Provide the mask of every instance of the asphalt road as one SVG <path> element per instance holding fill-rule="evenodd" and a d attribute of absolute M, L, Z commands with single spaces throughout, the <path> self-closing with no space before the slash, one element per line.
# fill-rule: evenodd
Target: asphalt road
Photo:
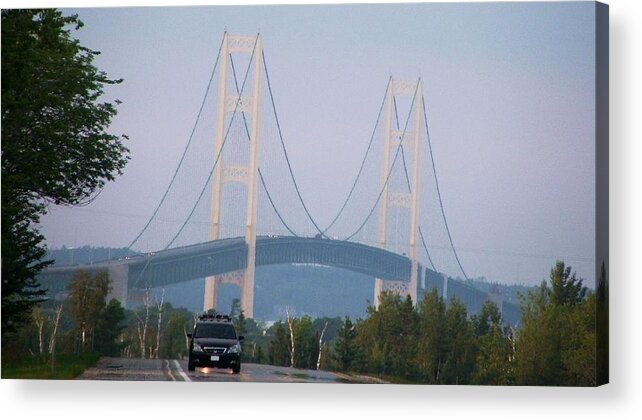
<path fill-rule="evenodd" d="M 362 376 L 352 376 L 330 372 L 289 368 L 269 365 L 249 364 L 242 364 L 241 374 L 233 374 L 231 369 L 198 368 L 193 372 L 187 372 L 187 360 L 176 360 L 109 358 L 105 357 L 100 359 L 97 365 L 84 372 L 78 379 L 83 380 L 143 381 L 173 381 L 196 382 L 259 382 L 302 383 L 382 383 L 374 378 Z"/>

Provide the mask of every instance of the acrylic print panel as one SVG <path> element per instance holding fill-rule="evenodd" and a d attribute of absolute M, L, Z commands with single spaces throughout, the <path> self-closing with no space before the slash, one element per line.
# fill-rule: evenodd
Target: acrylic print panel
<path fill-rule="evenodd" d="M 497 3 L 91 8 L 50 10 L 2 10 L 3 201 L 3 241 L 17 246 L 3 246 L 3 378 L 151 381 L 593 386 L 608 383 L 608 6 L 591 2 Z M 37 34 L 48 27 L 55 42 L 70 46 L 69 55 Z M 33 293 L 29 275 L 43 292 L 22 306 L 12 303 Z M 50 260 L 25 276 L 19 269 Z M 35 242 L 20 242 L 21 235 L 37 235 Z M 71 68 L 83 69 L 93 86 Z"/>

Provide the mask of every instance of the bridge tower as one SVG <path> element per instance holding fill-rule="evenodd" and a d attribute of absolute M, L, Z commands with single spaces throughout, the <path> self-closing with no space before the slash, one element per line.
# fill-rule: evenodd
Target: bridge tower
<path fill-rule="evenodd" d="M 410 209 L 410 224 L 408 257 L 411 261 L 410 282 L 395 281 L 379 279 L 375 279 L 374 301 L 376 306 L 380 304 L 379 296 L 382 291 L 391 291 L 404 295 L 410 295 L 414 304 L 417 304 L 417 292 L 418 276 L 420 268 L 417 258 L 417 246 L 420 175 L 420 149 L 422 113 L 421 107 L 423 96 L 421 79 L 416 80 L 398 80 L 392 79 L 385 99 L 384 142 L 381 179 L 383 191 L 380 206 L 378 234 L 378 246 L 386 250 L 389 209 L 393 207 L 401 207 Z M 397 191 L 389 185 L 388 179 L 391 166 L 391 151 L 395 153 L 401 141 L 405 150 L 412 150 L 412 162 L 407 162 L 411 186 L 411 191 Z M 394 129 L 392 124 L 394 99 L 399 96 L 412 97 L 414 106 L 410 111 L 414 113 L 413 124 L 408 131 Z M 401 160 L 399 155 L 396 164 Z"/>
<path fill-rule="evenodd" d="M 216 167 L 212 184 L 209 240 L 220 240 L 221 212 L 221 196 L 223 185 L 230 182 L 237 182 L 247 185 L 247 197 L 245 231 L 245 239 L 247 246 L 247 264 L 244 270 L 219 276 L 213 276 L 206 278 L 204 298 L 204 311 L 215 308 L 218 286 L 222 283 L 233 283 L 239 285 L 241 290 L 241 305 L 246 317 L 253 317 L 255 262 L 256 252 L 257 192 L 258 153 L 259 147 L 259 111 L 262 58 L 262 36 L 235 36 L 225 33 L 221 49 L 217 112 L 217 119 L 214 154 L 214 159 L 220 154 L 219 162 Z M 245 118 L 250 120 L 249 158 L 247 164 L 225 164 L 222 151 L 226 131 L 226 117 L 232 112 L 243 113 Z M 228 92 L 228 78 L 231 76 L 228 71 L 229 58 L 232 53 L 249 54 L 252 60 L 252 93 L 241 92 L 241 97 L 236 91 Z M 242 118 L 238 114 L 235 118 Z"/>

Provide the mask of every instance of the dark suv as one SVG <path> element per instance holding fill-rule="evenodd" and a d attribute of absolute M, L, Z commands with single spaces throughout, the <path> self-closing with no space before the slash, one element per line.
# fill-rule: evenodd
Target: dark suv
<path fill-rule="evenodd" d="M 231 321 L 230 317 L 222 315 L 202 315 L 198 320 L 192 333 L 187 335 L 190 339 L 189 350 L 188 371 L 194 371 L 196 367 L 205 367 L 232 368 L 234 373 L 239 373 L 241 368 L 241 341 L 245 338 L 242 336 L 237 336 L 235 328 Z"/>

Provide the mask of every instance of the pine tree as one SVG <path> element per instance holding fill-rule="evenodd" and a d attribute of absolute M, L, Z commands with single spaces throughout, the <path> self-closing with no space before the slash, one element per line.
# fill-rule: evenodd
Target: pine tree
<path fill-rule="evenodd" d="M 544 281 L 536 292 L 531 292 L 522 299 L 522 325 L 517 337 L 515 357 L 515 380 L 518 384 L 531 385 L 582 385 L 595 383 L 595 348 L 596 344 L 595 327 L 595 301 L 593 294 L 587 295 L 587 290 L 582 284 L 583 280 L 576 277 L 575 273 L 571 274 L 571 266 L 567 267 L 559 260 L 552 269 L 549 280 L 550 286 Z"/>
<path fill-rule="evenodd" d="M 335 343 L 333 356 L 336 361 L 339 370 L 343 372 L 347 372 L 351 370 L 355 356 L 356 346 L 355 340 L 356 334 L 354 326 L 349 317 L 346 316 L 337 334 L 337 338 Z"/>
<path fill-rule="evenodd" d="M 94 349 L 105 356 L 109 356 L 118 357 L 123 346 L 116 341 L 124 329 L 125 311 L 119 301 L 115 299 L 111 299 L 109 303 L 101 310 L 96 324 L 94 338 Z"/>

